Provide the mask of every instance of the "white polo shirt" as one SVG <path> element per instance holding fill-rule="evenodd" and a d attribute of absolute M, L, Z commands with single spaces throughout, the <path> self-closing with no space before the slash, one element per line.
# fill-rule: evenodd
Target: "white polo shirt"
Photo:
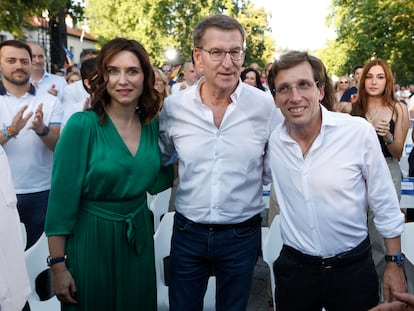
<path fill-rule="evenodd" d="M 34 113 L 17 136 L 11 139 L 3 145 L 9 160 L 13 180 L 16 193 L 21 194 L 38 192 L 50 189 L 51 174 L 53 161 L 53 152 L 45 145 L 41 139 L 30 127 L 34 118 Z M 43 116 L 44 124 L 48 126 L 60 126 L 63 115 L 61 104 L 57 97 L 47 93 L 42 96 L 38 94 L 32 84 L 30 90 L 22 98 L 17 98 L 6 91 L 3 85 L 0 85 L 0 124 L 1 130 L 6 126 L 10 126 L 14 117 L 23 106 L 28 105 L 24 115 L 30 112 L 35 112 L 39 104 L 43 102 Z"/>

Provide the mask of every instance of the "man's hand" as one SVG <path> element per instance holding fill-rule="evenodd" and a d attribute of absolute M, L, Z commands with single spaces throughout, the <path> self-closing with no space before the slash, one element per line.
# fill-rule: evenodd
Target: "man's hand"
<path fill-rule="evenodd" d="M 51 88 L 48 90 L 48 93 L 54 96 L 57 96 L 58 94 L 58 90 L 56 88 L 55 84 L 52 84 Z"/>
<path fill-rule="evenodd" d="M 11 130 L 17 135 L 20 131 L 23 127 L 24 128 L 29 119 L 32 117 L 33 113 L 34 112 L 29 112 L 24 118 L 23 115 L 24 113 L 28 107 L 26 104 L 25 106 L 20 109 L 13 119 L 11 124 L 10 125 Z"/>
<path fill-rule="evenodd" d="M 32 125 L 28 128 L 34 130 L 38 135 L 41 134 L 46 126 L 43 121 L 43 110 L 42 112 L 43 105 L 44 104 L 40 103 L 36 110 L 34 118 L 32 122 Z"/>

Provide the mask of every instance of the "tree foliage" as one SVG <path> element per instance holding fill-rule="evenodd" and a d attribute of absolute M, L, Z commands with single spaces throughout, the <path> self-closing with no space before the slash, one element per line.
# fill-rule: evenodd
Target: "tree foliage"
<path fill-rule="evenodd" d="M 337 39 L 333 42 L 321 53 L 328 68 L 339 75 L 351 72 L 353 67 L 358 64 L 363 64 L 375 57 L 383 58 L 389 63 L 396 74 L 397 82 L 404 84 L 414 81 L 414 2 L 403 0 L 332 0 L 332 13 L 329 18 L 337 31 Z"/>
<path fill-rule="evenodd" d="M 82 19 L 83 13 L 83 8 L 81 4 L 77 2 L 72 2 L 72 0 L 0 0 L 1 7 L 0 14 L 0 29 L 11 33 L 15 37 L 19 39 L 24 39 L 24 28 L 31 28 L 30 19 L 35 16 L 42 16 L 42 13 L 47 10 L 50 16 L 57 16 L 62 9 L 66 13 L 71 14 L 75 21 Z"/>
<path fill-rule="evenodd" d="M 256 62 L 263 65 L 272 59 L 274 42 L 270 35 L 267 20 L 270 16 L 262 9 L 255 9 L 249 0 L 209 0 L 201 1 L 179 0 L 104 0 L 98 1 L 86 0 L 85 14 L 92 34 L 103 44 L 109 40 L 119 36 L 135 39 L 142 43 L 147 50 L 154 64 L 158 66 L 167 61 L 164 53 L 171 48 L 179 52 L 178 58 L 173 62 L 180 63 L 191 57 L 192 45 L 192 32 L 197 22 L 207 15 L 218 13 L 225 13 L 238 19 L 245 28 L 248 34 L 246 63 Z"/>

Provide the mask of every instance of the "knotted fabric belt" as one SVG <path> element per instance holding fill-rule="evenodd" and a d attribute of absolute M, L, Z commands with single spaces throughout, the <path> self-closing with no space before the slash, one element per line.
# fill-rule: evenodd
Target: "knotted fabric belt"
<path fill-rule="evenodd" d="M 146 214 L 148 210 L 145 198 L 140 198 L 132 200 L 112 202 L 108 201 L 83 201 L 81 208 L 81 210 L 106 220 L 117 222 L 125 222 L 127 227 L 126 234 L 127 240 L 131 245 L 135 247 L 137 254 L 140 254 L 145 245 L 144 233 L 139 235 L 136 232 L 142 229 L 142 227 L 146 228 L 151 225 L 148 222 L 149 218 Z M 131 210 L 131 212 L 125 214 L 125 215 L 115 212 L 120 206 L 125 210 Z"/>

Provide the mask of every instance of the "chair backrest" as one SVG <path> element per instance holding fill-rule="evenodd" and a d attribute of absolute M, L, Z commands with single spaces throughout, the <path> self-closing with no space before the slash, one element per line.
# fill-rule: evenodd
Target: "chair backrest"
<path fill-rule="evenodd" d="M 36 278 L 40 273 L 48 268 L 46 261 L 46 259 L 49 253 L 48 246 L 47 238 L 44 232 L 37 242 L 25 251 L 25 259 L 31 286 L 33 292 L 35 292 L 35 282 Z"/>
<path fill-rule="evenodd" d="M 28 300 L 31 311 L 56 311 L 60 310 L 60 304 L 53 292 L 51 278 L 48 273 L 48 265 L 47 267 L 46 259 L 49 253 L 47 238 L 44 232 L 37 242 L 25 251 L 25 259 L 31 286 L 32 292 Z M 39 294 L 42 296 L 40 299 Z"/>
<path fill-rule="evenodd" d="M 404 231 L 401 236 L 401 239 L 402 249 L 407 258 L 410 262 L 414 264 L 414 222 L 407 222 L 409 223 L 405 223 L 405 227 Z"/>
<path fill-rule="evenodd" d="M 276 310 L 275 299 L 274 295 L 275 291 L 275 281 L 273 268 L 273 264 L 279 255 L 283 245 L 283 243 L 280 231 L 280 216 L 276 215 L 273 220 L 271 225 L 268 231 L 262 247 L 263 259 L 269 267 L 271 284 L 271 289 L 272 293 L 274 310 Z"/>
<path fill-rule="evenodd" d="M 27 243 L 27 234 L 26 229 L 24 223 L 20 223 L 20 225 L 22 236 L 23 246 L 25 250 Z"/>
<path fill-rule="evenodd" d="M 171 196 L 171 188 L 169 188 L 159 193 L 155 196 L 153 198 L 150 204 L 149 203 L 149 208 L 152 212 L 154 217 L 154 232 L 156 232 L 160 223 L 162 217 L 168 212 L 170 196 Z"/>
<path fill-rule="evenodd" d="M 168 258 L 170 254 L 172 233 L 173 229 L 174 217 L 175 212 L 166 212 L 163 217 L 157 230 L 154 235 L 154 242 L 155 262 L 157 286 L 157 310 L 161 311 L 164 310 L 169 310 L 168 285 L 168 281 L 169 277 L 165 270 L 166 266 L 166 258 Z M 215 277 L 210 277 L 206 293 L 204 299 L 204 310 L 215 310 Z"/>

